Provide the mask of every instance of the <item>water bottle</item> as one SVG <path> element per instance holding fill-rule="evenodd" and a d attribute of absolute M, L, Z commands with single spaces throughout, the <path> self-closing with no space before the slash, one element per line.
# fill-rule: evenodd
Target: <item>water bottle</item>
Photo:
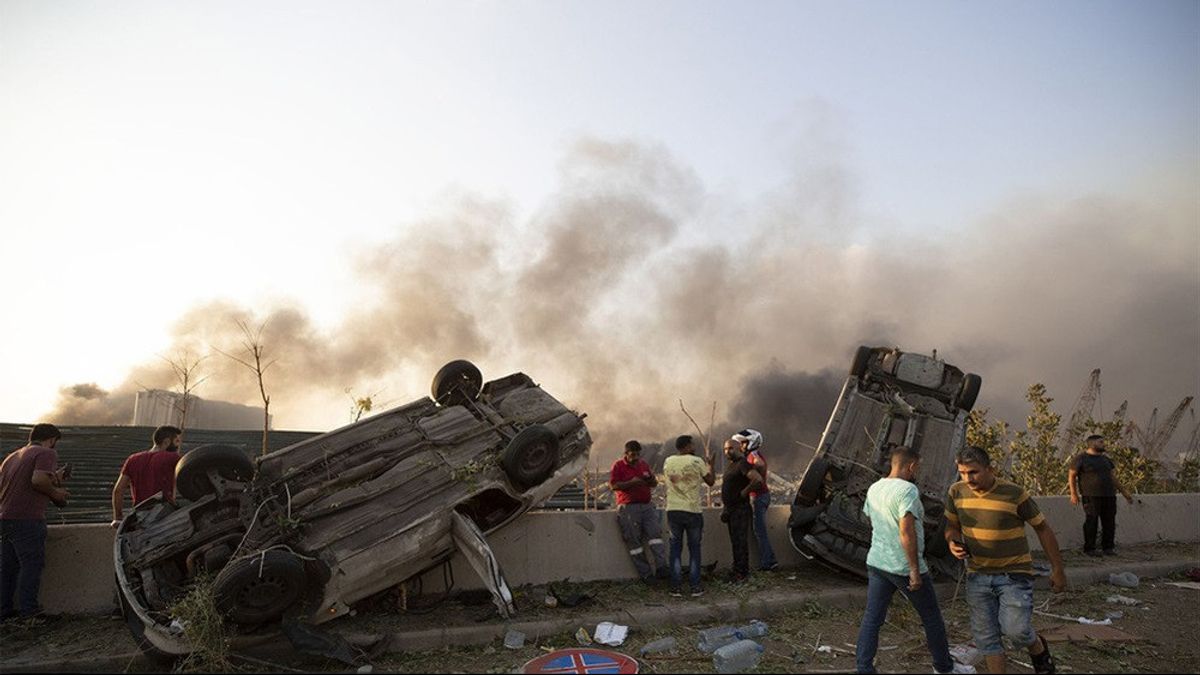
<path fill-rule="evenodd" d="M 715 670 L 719 673 L 743 673 L 756 667 L 764 650 L 763 646 L 751 640 L 745 639 L 720 647 L 713 654 L 713 663 Z"/>
<path fill-rule="evenodd" d="M 737 632 L 740 638 L 745 639 L 755 638 L 765 636 L 768 631 L 768 624 L 758 620 L 753 620 L 748 624 L 738 628 Z"/>
<path fill-rule="evenodd" d="M 710 654 L 717 650 L 717 649 L 741 639 L 738 634 L 738 629 L 732 626 L 725 625 L 704 630 L 699 633 L 697 645 L 697 649 L 704 654 Z"/>
<path fill-rule="evenodd" d="M 677 647 L 676 638 L 669 636 L 664 638 L 651 642 L 643 646 L 639 653 L 642 656 L 664 652 L 672 651 Z"/>
<path fill-rule="evenodd" d="M 1109 577 L 1109 583 L 1113 585 L 1130 588 L 1134 588 L 1138 587 L 1140 581 L 1138 576 L 1130 572 L 1123 572 L 1121 573 L 1112 573 Z"/>

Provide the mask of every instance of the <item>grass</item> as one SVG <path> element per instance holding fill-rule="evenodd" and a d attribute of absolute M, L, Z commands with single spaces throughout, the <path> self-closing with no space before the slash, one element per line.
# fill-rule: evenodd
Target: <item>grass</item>
<path fill-rule="evenodd" d="M 192 652 L 179 663 L 177 670 L 183 672 L 228 672 L 234 668 L 230 660 L 229 641 L 222 616 L 216 606 L 212 578 L 207 575 L 201 575 L 196 577 L 187 593 L 170 607 L 169 614 L 183 625 L 184 635 L 193 648 Z"/>

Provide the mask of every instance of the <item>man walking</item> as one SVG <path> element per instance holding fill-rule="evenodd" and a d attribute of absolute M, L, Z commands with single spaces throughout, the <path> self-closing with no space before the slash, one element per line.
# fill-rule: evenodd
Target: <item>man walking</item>
<path fill-rule="evenodd" d="M 1096 550 L 1098 523 L 1102 531 L 1102 544 L 1103 555 L 1115 555 L 1115 520 L 1117 508 L 1116 492 L 1120 492 L 1131 505 L 1134 499 L 1114 474 L 1115 465 L 1111 459 L 1105 455 L 1106 450 L 1104 437 L 1093 434 L 1086 439 L 1087 448 L 1073 458 L 1068 475 L 1071 504 L 1078 505 L 1081 499 L 1085 513 L 1084 532 L 1084 551 L 1087 555 L 1097 557 L 1102 554 Z"/>
<path fill-rule="evenodd" d="M 751 528 L 752 510 L 749 498 L 750 491 L 755 486 L 763 483 L 762 477 L 745 458 L 741 449 L 741 443 L 731 438 L 725 442 L 723 448 L 727 461 L 722 484 L 722 497 L 723 511 L 720 519 L 727 524 L 731 544 L 733 564 L 730 579 L 731 583 L 740 583 L 746 581 L 749 575 L 749 534 Z"/>
<path fill-rule="evenodd" d="M 1066 583 L 1062 557 L 1055 534 L 1034 501 L 1023 487 L 996 477 L 986 450 L 968 446 L 957 454 L 957 467 L 961 480 L 950 487 L 945 512 L 947 520 L 945 537 L 955 557 L 968 560 L 966 598 L 971 611 L 970 620 L 976 646 L 986 661 L 989 673 L 1005 673 L 1006 662 L 1002 636 L 1028 651 L 1035 673 L 1055 673 L 1055 665 L 1045 640 L 1036 634 L 1032 626 L 1033 598 L 1033 567 L 1024 528 L 1027 523 L 1033 527 L 1051 564 L 1050 584 L 1054 592 L 1065 591 Z"/>
<path fill-rule="evenodd" d="M 918 453 L 908 447 L 898 446 L 891 450 L 891 468 L 888 476 L 876 482 L 869 488 L 863 510 L 870 519 L 872 527 L 872 539 L 867 558 L 868 584 L 867 606 L 860 628 L 856 649 L 857 673 L 876 673 L 874 662 L 878 646 L 879 634 L 894 594 L 897 590 L 907 599 L 920 616 L 935 671 L 939 673 L 956 672 L 951 658 L 945 627 L 924 556 L 923 506 L 918 488 L 914 483 L 920 464 Z"/>
<path fill-rule="evenodd" d="M 646 583 L 651 583 L 656 576 L 660 579 L 666 579 L 669 575 L 663 541 L 661 537 L 661 521 L 657 510 L 652 503 L 652 488 L 657 485 L 657 479 L 647 463 L 640 459 L 642 447 L 638 441 L 632 439 L 626 443 L 623 457 L 615 461 L 610 470 L 610 485 L 614 491 L 618 507 L 618 522 L 622 536 L 640 578 Z M 650 548 L 655 564 L 654 570 L 648 565 L 645 555 L 645 546 Z"/>
<path fill-rule="evenodd" d="M 703 595 L 701 585 L 701 547 L 703 528 L 700 487 L 701 483 L 711 486 L 715 483 L 714 469 L 711 457 L 700 458 L 695 455 L 693 438 L 688 434 L 676 438 L 676 454 L 665 460 L 664 471 L 667 481 L 667 519 L 671 534 L 670 555 L 671 596 L 682 597 L 682 572 L 681 563 L 683 543 L 686 536 L 689 558 L 689 579 L 692 598 Z"/>
<path fill-rule="evenodd" d="M 119 477 L 112 490 L 113 521 L 109 524 L 115 529 L 123 519 L 123 504 L 126 491 L 132 491 L 133 506 L 161 492 L 166 501 L 174 503 L 174 471 L 180 457 L 179 452 L 183 430 L 173 426 L 159 426 L 152 435 L 154 445 L 150 449 L 130 455 L 123 464 Z"/>
<path fill-rule="evenodd" d="M 0 572 L 0 620 L 36 617 L 41 611 L 38 599 L 41 577 L 45 562 L 45 547 L 47 535 L 45 512 L 47 504 L 51 502 L 60 507 L 66 506 L 69 493 L 62 485 L 69 475 L 69 466 L 59 468 L 56 447 L 62 433 L 52 424 L 37 424 L 32 429 L 26 446 L 8 455 L 0 466 Z M 19 609 L 13 602 L 19 597 Z"/>
<path fill-rule="evenodd" d="M 753 531 L 758 545 L 759 555 L 759 570 L 764 571 L 773 571 L 779 567 L 767 532 L 767 516 L 771 498 L 767 476 L 767 461 L 762 454 L 763 438 L 761 433 L 753 429 L 745 429 L 733 435 L 733 439 L 741 444 L 742 453 L 762 478 L 762 482 L 753 486 L 749 494 L 753 511 Z"/>

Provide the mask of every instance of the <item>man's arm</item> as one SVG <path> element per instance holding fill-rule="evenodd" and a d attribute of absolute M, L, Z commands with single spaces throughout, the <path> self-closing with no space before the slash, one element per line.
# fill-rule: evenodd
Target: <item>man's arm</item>
<path fill-rule="evenodd" d="M 34 470 L 31 481 L 32 487 L 37 491 L 45 495 L 57 506 L 62 507 L 66 505 L 69 492 L 65 489 L 56 485 L 59 479 L 54 472 L 50 472 L 41 470 Z"/>
<path fill-rule="evenodd" d="M 705 460 L 707 467 L 707 473 L 703 475 L 703 481 L 710 487 L 715 484 L 714 464 L 712 456 L 707 456 Z"/>
<path fill-rule="evenodd" d="M 909 565 L 909 591 L 917 591 L 922 585 L 919 561 L 915 517 L 913 513 L 907 511 L 900 520 L 900 541 Z"/>
<path fill-rule="evenodd" d="M 741 492 L 741 496 L 748 496 L 750 491 L 756 486 L 762 485 L 763 481 L 761 474 L 757 471 L 753 469 L 747 471 L 746 475 L 750 482 Z"/>
<path fill-rule="evenodd" d="M 123 518 L 122 514 L 123 510 L 124 496 L 130 485 L 130 480 L 127 474 L 122 473 L 114 485 L 112 492 L 112 499 L 113 519 L 110 525 L 114 528 L 118 526 Z"/>
<path fill-rule="evenodd" d="M 615 490 L 629 490 L 644 484 L 643 478 L 636 477 L 625 481 L 610 481 L 610 486 Z"/>
<path fill-rule="evenodd" d="M 1115 489 L 1123 495 L 1129 504 L 1132 504 L 1134 500 L 1131 494 L 1123 485 L 1114 472 L 1113 477 L 1113 482 Z"/>
<path fill-rule="evenodd" d="M 1069 470 L 1068 475 L 1068 482 L 1071 504 L 1075 505 L 1079 505 L 1079 496 L 1077 487 L 1078 471 L 1073 465 Z"/>
<path fill-rule="evenodd" d="M 1067 584 L 1065 576 L 1065 568 L 1061 552 L 1054 532 L 1046 520 L 1042 519 L 1034 528 L 1043 549 L 1051 563 L 1051 575 L 1050 579 L 1052 591 L 1057 592 L 1065 591 Z"/>

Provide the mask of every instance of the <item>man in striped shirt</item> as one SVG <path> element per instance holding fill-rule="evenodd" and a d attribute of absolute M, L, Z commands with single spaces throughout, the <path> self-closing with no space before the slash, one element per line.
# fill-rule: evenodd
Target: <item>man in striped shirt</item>
<path fill-rule="evenodd" d="M 1027 648 L 1036 673 L 1055 673 L 1054 662 L 1044 639 L 1035 634 L 1032 625 L 1034 569 L 1025 533 L 1026 523 L 1033 527 L 1052 566 L 1050 581 L 1053 592 L 1065 591 L 1066 583 L 1062 557 L 1054 532 L 1025 488 L 996 476 L 985 450 L 968 446 L 958 453 L 956 460 L 961 481 L 951 486 L 946 504 L 946 536 L 951 552 L 968 563 L 966 598 L 971 610 L 971 626 L 977 648 L 985 657 L 989 673 L 1005 673 L 1006 661 L 1001 636 L 1007 637 L 1017 646 Z"/>

